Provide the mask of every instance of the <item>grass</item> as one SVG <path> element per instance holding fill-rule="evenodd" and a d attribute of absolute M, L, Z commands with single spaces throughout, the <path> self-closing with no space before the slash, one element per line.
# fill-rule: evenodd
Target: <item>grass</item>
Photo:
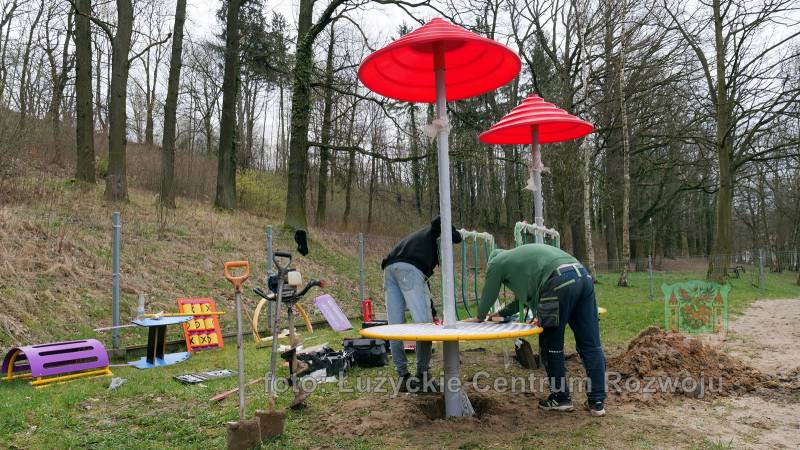
<path fill-rule="evenodd" d="M 123 320 L 127 320 L 140 292 L 148 294 L 148 311 L 175 309 L 174 299 L 179 296 L 211 295 L 224 310 L 232 310 L 231 287 L 220 276 L 223 261 L 243 258 L 254 262 L 253 278 L 248 285 L 262 284 L 264 273 L 264 229 L 268 223 L 279 223 L 280 217 L 272 204 L 278 197 L 253 206 L 260 214 L 214 211 L 196 202 L 180 199 L 178 210 L 161 219 L 151 194 L 133 189 L 129 205 L 110 205 L 103 202 L 101 188 L 87 190 L 69 183 L 46 180 L 41 196 L 20 204 L 0 207 L 0 348 L 10 347 L 13 342 L 35 343 L 79 337 L 98 337 L 108 343 L 109 336 L 91 332 L 93 327 L 109 325 L 109 297 L 111 278 L 109 243 L 111 211 L 121 209 L 123 220 Z M 220 448 L 225 446 L 224 422 L 238 418 L 236 397 L 211 405 L 208 398 L 235 385 L 234 378 L 211 380 L 197 386 L 185 386 L 171 379 L 176 374 L 236 367 L 235 346 L 229 342 L 225 349 L 194 354 L 188 361 L 174 366 L 142 371 L 129 367 L 113 367 L 114 375 L 128 380 L 118 390 L 108 391 L 108 378 L 89 379 L 34 390 L 24 380 L 0 383 L 0 448 Z M 487 430 L 427 436 L 384 428 L 368 436 L 337 436 L 320 428 L 321 418 L 341 415 L 348 420 L 359 413 L 340 409 L 360 394 L 339 392 L 336 385 L 324 385 L 314 393 L 307 410 L 289 413 L 286 434 L 265 444 L 264 448 L 393 448 L 433 446 L 472 448 L 562 448 L 611 446 L 657 448 L 670 444 L 722 449 L 726 444 L 683 437 L 670 427 L 646 428 L 626 422 L 622 417 L 609 417 L 602 423 L 566 418 L 558 427 L 544 424 L 518 430 L 504 437 Z M 664 324 L 660 285 L 703 277 L 696 273 L 655 273 L 655 300 L 649 300 L 650 284 L 646 273 L 630 273 L 631 288 L 618 288 L 615 274 L 598 275 L 597 300 L 611 312 L 601 323 L 604 345 L 612 354 L 646 326 Z M 358 272 L 355 237 L 311 229 L 310 256 L 296 260 L 306 278 L 325 278 L 337 302 L 350 314 L 357 314 Z M 795 274 L 767 274 L 765 292 L 753 287 L 751 274 L 731 281 L 730 314 L 740 314 L 757 298 L 799 298 Z M 367 290 L 381 311 L 381 272 L 378 262 L 392 241 L 376 239 L 367 242 Z M 246 380 L 263 376 L 270 352 L 246 342 Z M 328 342 L 338 348 L 343 336 L 321 328 L 312 335 L 304 334 L 308 346 Z M 261 384 L 248 388 L 248 415 L 267 401 Z M 122 333 L 123 345 L 144 344 L 143 330 L 126 329 Z M 391 367 L 354 370 L 349 373 L 348 381 L 360 375 L 391 375 Z M 500 354 L 506 343 L 466 343 L 463 348 L 485 347 L 489 356 Z M 292 235 L 276 228 L 276 249 L 293 249 Z M 243 190 L 257 192 L 263 185 L 244 176 Z M 179 339 L 178 327 L 172 327 L 169 339 Z M 289 393 L 280 396 L 280 406 L 289 404 Z M 226 316 L 223 321 L 228 332 L 234 322 Z M 254 297 L 247 295 L 246 308 L 252 309 Z M 436 283 L 431 290 L 439 297 Z"/>
<path fill-rule="evenodd" d="M 21 381 L 0 384 L 0 428 L 6 431 L 0 438 L 0 445 L 10 448 L 217 448 L 225 446 L 224 422 L 236 419 L 236 397 L 211 405 L 208 400 L 212 395 L 235 385 L 234 378 L 211 380 L 199 386 L 185 386 L 172 380 L 172 376 L 184 373 L 236 366 L 234 346 L 229 343 L 224 350 L 196 354 L 186 362 L 175 366 L 143 371 L 127 367 L 113 368 L 115 375 L 129 380 L 115 391 L 107 390 L 108 378 L 76 381 L 36 390 Z M 334 413 L 341 402 L 355 398 L 356 394 L 338 392 L 335 385 L 326 385 L 315 393 L 309 409 L 301 413 L 290 412 L 286 434 L 266 444 L 265 448 L 304 448 L 328 445 L 338 448 L 395 448 L 409 445 L 416 437 L 393 434 L 387 430 L 370 437 L 333 437 L 315 432 L 319 416 Z M 632 288 L 619 288 L 613 285 L 611 275 L 600 275 L 598 287 L 599 302 L 610 309 L 609 316 L 601 322 L 606 347 L 620 347 L 643 327 L 662 322 L 662 302 L 648 300 L 649 291 L 644 274 L 632 274 Z M 605 429 L 591 424 L 575 430 L 529 430 L 520 437 L 519 448 L 538 444 L 562 448 L 603 446 Z M 772 288 L 762 295 L 758 290 L 747 286 L 748 280 L 735 281 L 731 297 L 732 310 L 741 311 L 756 298 L 782 298 L 798 295 L 790 276 L 769 274 L 768 283 Z M 245 346 L 247 379 L 263 376 L 268 358 L 268 349 L 258 349 L 250 341 Z M 319 330 L 305 337 L 309 346 L 325 342 L 340 346 L 342 336 L 329 330 Z M 260 384 L 248 389 L 248 415 L 266 404 L 266 397 Z M 651 435 L 620 436 L 621 442 L 638 447 L 659 444 Z M 356 369 L 348 375 L 353 379 L 362 373 L 372 376 L 391 373 L 389 367 L 381 369 Z M 475 448 L 486 448 L 490 442 L 476 434 L 471 440 Z M 685 280 L 691 274 L 672 274 L 662 276 L 664 281 Z M 699 448 L 720 448 L 719 443 L 705 442 L 698 444 Z M 627 425 L 614 419 L 607 426 L 624 429 Z M 501 344 L 479 343 L 484 347 L 497 350 Z M 281 397 L 280 402 L 284 407 L 290 400 L 288 392 Z"/>

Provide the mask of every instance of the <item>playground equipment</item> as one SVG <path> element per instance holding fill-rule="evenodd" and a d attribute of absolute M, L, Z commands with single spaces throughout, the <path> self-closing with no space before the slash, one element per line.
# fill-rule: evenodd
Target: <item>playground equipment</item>
<path fill-rule="evenodd" d="M 519 246 L 530 243 L 544 243 L 560 249 L 560 233 L 554 229 L 528 223 L 524 221 L 515 223 L 514 232 L 515 246 Z"/>
<path fill-rule="evenodd" d="M 488 259 L 491 253 L 495 248 L 495 240 L 493 235 L 487 232 L 471 231 L 464 229 L 459 229 L 462 239 L 460 246 L 461 256 L 460 295 L 462 304 L 465 309 L 468 316 L 472 318 L 472 313 L 469 305 L 470 301 L 477 307 L 480 297 L 480 293 L 478 287 L 479 274 L 481 257 L 481 248 L 482 246 L 483 260 L 484 264 L 488 264 Z M 469 295 L 469 288 L 470 274 L 472 278 L 472 296 Z M 470 267 L 468 263 L 470 252 L 472 255 L 472 266 Z M 496 304 L 492 311 L 496 310 L 498 305 Z M 458 312 L 456 311 L 458 319 Z"/>
<path fill-rule="evenodd" d="M 251 326 L 255 342 L 258 343 L 263 340 L 258 329 L 258 324 L 260 317 L 264 311 L 264 308 L 267 307 L 268 315 L 268 326 L 271 327 L 272 302 L 264 298 L 262 298 L 256 305 L 251 321 Z M 313 333 L 313 326 L 307 313 L 300 303 L 293 306 L 295 312 L 300 316 L 304 323 L 308 332 Z"/>
<path fill-rule="evenodd" d="M 214 300 L 210 298 L 180 298 L 176 300 L 178 307 L 184 314 L 188 315 L 192 318 L 183 325 L 185 341 L 188 351 L 192 352 L 225 347 L 224 343 L 218 316 L 225 313 L 216 311 L 216 306 Z"/>
<path fill-rule="evenodd" d="M 1 371 L 6 375 L 1 380 L 6 381 L 18 379 L 32 379 L 30 384 L 38 388 L 54 383 L 63 382 L 84 378 L 113 375 L 109 368 L 109 359 L 106 349 L 100 341 L 93 339 L 49 343 L 13 348 L 5 355 Z"/>
<path fill-rule="evenodd" d="M 146 318 L 133 320 L 132 323 L 148 329 L 148 339 L 146 352 L 146 356 L 134 361 L 127 363 L 139 369 L 147 369 L 175 364 L 186 360 L 192 355 L 188 352 L 179 352 L 170 354 L 166 354 L 166 327 L 169 325 L 180 324 L 189 321 L 192 317 L 183 315 L 184 316 L 168 317 Z"/>
<path fill-rule="evenodd" d="M 237 356 L 238 376 L 239 422 L 230 422 L 226 423 L 228 450 L 242 450 L 259 446 L 261 439 L 259 419 L 245 420 L 245 399 L 244 362 L 242 328 L 242 315 L 241 298 L 242 286 L 249 276 L 249 263 L 244 260 L 224 263 L 224 277 L 233 285 L 235 292 L 235 303 L 237 330 Z M 241 269 L 242 273 L 236 277 L 231 273 L 231 269 Z"/>
<path fill-rule="evenodd" d="M 479 138 L 481 142 L 489 144 L 508 144 L 513 145 L 530 144 L 532 161 L 530 178 L 526 187 L 533 192 L 534 202 L 534 224 L 539 228 L 536 235 L 536 243 L 543 243 L 544 230 L 556 231 L 544 227 L 543 204 L 541 173 L 544 167 L 542 163 L 540 144 L 563 142 L 579 138 L 592 132 L 593 125 L 574 116 L 533 94 L 527 98 L 488 130 L 481 134 Z"/>
<path fill-rule="evenodd" d="M 438 143 L 438 172 L 441 225 L 441 243 L 443 298 L 443 326 L 428 324 L 434 330 L 443 330 L 442 334 L 452 338 L 444 341 L 445 406 L 446 416 L 469 416 L 474 412 L 461 386 L 458 340 L 465 335 L 458 331 L 468 326 L 473 337 L 479 339 L 507 338 L 507 334 L 498 334 L 494 324 L 471 324 L 457 323 L 456 314 L 452 240 L 448 143 L 450 127 L 446 110 L 446 101 L 467 98 L 490 91 L 509 82 L 520 72 L 521 61 L 514 52 L 502 44 L 467 31 L 440 18 L 436 18 L 368 56 L 359 67 L 358 76 L 365 86 L 377 93 L 400 101 L 436 103 L 436 119 L 426 128 L 430 136 L 435 132 Z M 418 334 L 419 330 L 413 325 L 390 325 L 363 329 L 361 333 L 379 338 L 385 332 L 391 332 L 395 339 L 415 340 L 421 337 L 442 340 L 438 333 Z M 524 336 L 538 333 L 537 328 L 518 323 Z"/>
<path fill-rule="evenodd" d="M 299 302 L 312 287 L 324 287 L 324 281 L 312 280 L 300 289 L 303 283 L 301 273 L 291 268 L 292 254 L 288 252 L 273 252 L 272 260 L 277 272 L 269 277 L 268 284 L 269 293 L 257 287 L 252 290 L 265 301 L 274 302 L 272 318 L 271 328 L 272 336 L 272 350 L 270 358 L 270 366 L 266 378 L 269 395 L 269 411 L 256 411 L 260 424 L 263 437 L 272 437 L 282 434 L 284 428 L 286 415 L 285 411 L 277 411 L 276 406 L 277 393 L 276 380 L 280 310 L 282 305 L 286 303 L 291 347 L 288 355 L 291 384 L 296 388 L 293 406 L 300 406 L 308 394 L 295 384 L 296 370 L 299 366 L 297 355 L 297 348 L 301 343 L 296 334 L 294 323 L 294 309 L 299 306 Z M 281 259 L 286 260 L 286 264 L 281 264 Z"/>

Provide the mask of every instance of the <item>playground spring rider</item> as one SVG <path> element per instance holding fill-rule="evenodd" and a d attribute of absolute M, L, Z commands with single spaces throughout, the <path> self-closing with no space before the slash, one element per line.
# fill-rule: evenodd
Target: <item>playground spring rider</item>
<path fill-rule="evenodd" d="M 272 350 L 270 362 L 270 370 L 268 374 L 269 403 L 270 411 L 257 413 L 261 419 L 262 431 L 265 437 L 282 434 L 285 417 L 285 412 L 277 412 L 276 407 L 276 376 L 279 329 L 280 309 L 282 305 L 286 305 L 287 310 L 291 349 L 282 356 L 289 358 L 290 381 L 296 388 L 296 392 L 292 407 L 300 406 L 308 394 L 301 389 L 295 382 L 299 362 L 296 357 L 296 350 L 300 343 L 294 327 L 294 308 L 312 287 L 324 287 L 324 281 L 312 280 L 300 289 L 303 284 L 300 272 L 291 268 L 292 254 L 288 252 L 275 252 L 273 256 L 273 263 L 278 271 L 268 279 L 269 294 L 257 286 L 253 291 L 264 299 L 275 303 L 271 326 L 272 338 Z M 286 264 L 281 264 L 281 259 L 286 260 Z"/>

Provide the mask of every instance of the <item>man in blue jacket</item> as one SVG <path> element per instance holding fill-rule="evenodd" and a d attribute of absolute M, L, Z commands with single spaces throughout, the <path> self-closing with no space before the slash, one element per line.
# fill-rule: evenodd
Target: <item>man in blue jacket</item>
<path fill-rule="evenodd" d="M 381 266 L 384 271 L 384 286 L 389 324 L 405 324 L 405 310 L 410 310 L 413 323 L 429 323 L 433 321 L 431 306 L 431 295 L 427 282 L 439 262 L 439 249 L 438 241 L 441 234 L 441 219 L 437 216 L 429 225 L 403 238 L 383 260 Z M 438 385 L 429 375 L 431 352 L 431 342 L 417 342 L 416 349 L 417 366 L 415 378 L 410 375 L 402 341 L 391 341 L 390 345 L 392 357 L 396 371 L 399 377 L 399 390 L 405 392 L 422 390 L 430 392 L 438 391 Z M 453 226 L 452 231 L 452 242 L 457 245 L 463 239 Z"/>

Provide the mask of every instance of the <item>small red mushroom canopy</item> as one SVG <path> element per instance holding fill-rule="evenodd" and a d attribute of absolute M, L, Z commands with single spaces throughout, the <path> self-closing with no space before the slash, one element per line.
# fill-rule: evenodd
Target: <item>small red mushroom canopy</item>
<path fill-rule="evenodd" d="M 488 130 L 480 135 L 480 141 L 489 144 L 530 144 L 532 140 L 532 126 L 538 126 L 538 142 L 543 144 L 561 142 L 575 139 L 585 136 L 593 131 L 592 124 L 572 115 L 550 103 L 546 102 L 538 95 L 532 94 Z"/>
<path fill-rule="evenodd" d="M 520 72 L 521 62 L 516 53 L 501 43 L 480 36 L 439 18 L 435 18 L 426 24 L 367 56 L 359 68 L 358 77 L 368 89 L 387 97 L 402 101 L 436 103 L 436 92 L 434 54 L 435 45 L 443 45 L 446 92 L 446 100 L 451 101 L 477 96 L 508 83 Z"/>

